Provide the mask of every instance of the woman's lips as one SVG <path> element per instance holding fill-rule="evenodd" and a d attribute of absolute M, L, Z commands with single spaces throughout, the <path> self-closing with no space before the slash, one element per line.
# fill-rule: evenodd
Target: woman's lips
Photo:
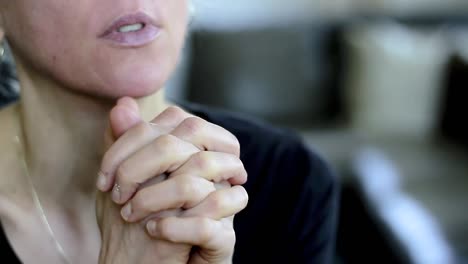
<path fill-rule="evenodd" d="M 158 37 L 161 29 L 159 25 L 150 17 L 144 13 L 140 12 L 139 13 L 131 14 L 120 17 L 109 26 L 99 37 L 109 42 L 114 45 L 124 47 L 138 47 L 143 46 L 151 42 Z"/>

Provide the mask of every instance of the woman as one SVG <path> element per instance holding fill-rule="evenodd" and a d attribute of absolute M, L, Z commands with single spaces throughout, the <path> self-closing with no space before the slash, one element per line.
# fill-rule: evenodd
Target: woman
<path fill-rule="evenodd" d="M 162 87 L 174 70 L 182 48 L 188 20 L 188 2 L 184 0 L 164 1 L 114 1 L 0 0 L 0 23 L 14 55 L 21 89 L 21 100 L 1 111 L 0 158 L 0 209 L 2 254 L 9 255 L 24 263 L 326 263 L 331 260 L 334 238 L 337 204 L 337 186 L 326 165 L 305 147 L 299 139 L 291 133 L 213 109 L 188 104 L 178 108 L 165 101 Z M 247 192 L 250 198 L 247 208 Z"/>

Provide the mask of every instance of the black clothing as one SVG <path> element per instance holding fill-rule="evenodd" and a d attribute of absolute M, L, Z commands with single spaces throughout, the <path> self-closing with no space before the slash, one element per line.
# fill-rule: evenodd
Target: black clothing
<path fill-rule="evenodd" d="M 248 173 L 248 181 L 244 186 L 249 194 L 249 205 L 235 217 L 235 227 L 237 239 L 234 258 L 234 263 L 279 263 L 283 264 L 294 263 L 331 263 L 334 253 L 338 206 L 338 187 L 336 179 L 326 163 L 306 146 L 297 135 L 290 131 L 273 127 L 259 121 L 246 119 L 235 114 L 194 104 L 181 104 L 186 110 L 210 122 L 221 126 L 233 133 L 239 140 L 241 147 L 241 159 Z M 0 259 L 5 259 L 6 255 L 15 255 L 0 227 Z"/>

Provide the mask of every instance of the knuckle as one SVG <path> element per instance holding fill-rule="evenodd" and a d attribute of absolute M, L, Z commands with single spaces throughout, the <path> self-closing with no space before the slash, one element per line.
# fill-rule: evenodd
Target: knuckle
<path fill-rule="evenodd" d="M 229 132 L 228 133 L 230 134 L 229 141 L 228 145 L 232 152 L 232 153 L 238 157 L 240 156 L 240 150 L 241 148 L 239 140 L 234 135 Z"/>
<path fill-rule="evenodd" d="M 245 184 L 247 182 L 249 175 L 248 177 L 248 172 L 244 169 L 242 176 L 243 177 L 242 180 L 241 184 Z"/>
<path fill-rule="evenodd" d="M 192 158 L 194 163 L 196 167 L 203 171 L 208 171 L 213 169 L 215 165 L 213 161 L 213 157 L 212 157 L 211 153 L 204 151 L 194 154 Z"/>
<path fill-rule="evenodd" d="M 207 184 L 202 179 L 195 177 L 191 177 L 187 176 L 185 177 L 178 177 L 177 188 L 177 196 L 180 200 L 179 202 L 181 208 L 186 209 L 191 208 L 206 198 L 214 189 L 209 187 L 211 183 Z"/>
<path fill-rule="evenodd" d="M 248 175 L 248 173 L 245 168 L 243 163 L 240 159 L 236 158 L 236 160 L 233 160 L 233 161 L 235 168 L 235 172 L 233 176 L 234 177 L 239 177 L 241 184 L 243 184 L 247 181 Z"/>
<path fill-rule="evenodd" d="M 221 210 L 225 207 L 228 202 L 227 198 L 223 195 L 222 195 L 218 192 L 214 193 L 213 193 L 209 203 L 209 207 L 213 212 L 217 212 Z"/>
<path fill-rule="evenodd" d="M 154 132 L 154 130 L 150 124 L 146 122 L 139 122 L 133 129 L 132 127 L 132 132 L 135 136 L 136 137 L 148 137 L 148 136 L 153 134 Z"/>
<path fill-rule="evenodd" d="M 185 130 L 186 132 L 187 133 L 192 135 L 195 134 L 199 133 L 205 127 L 206 123 L 207 122 L 198 117 L 187 117 L 180 125 L 181 129 Z"/>
<path fill-rule="evenodd" d="M 165 114 L 171 117 L 178 117 L 185 116 L 186 114 L 186 112 L 184 110 L 177 106 L 169 106 L 165 111 L 164 110 Z"/>
<path fill-rule="evenodd" d="M 163 135 L 162 135 L 155 140 L 153 145 L 156 149 L 160 150 L 161 149 L 171 149 L 176 143 L 177 145 L 177 138 L 174 136 L 169 134 L 165 134 Z"/>
<path fill-rule="evenodd" d="M 190 198 L 196 196 L 200 192 L 200 188 L 198 188 L 198 184 L 197 184 L 189 177 L 177 177 L 177 184 L 177 196 L 185 200 L 190 200 Z"/>
<path fill-rule="evenodd" d="M 242 177 L 242 184 L 243 184 L 247 181 L 248 175 L 248 174 L 245 168 L 242 168 L 239 173 L 239 176 Z"/>
<path fill-rule="evenodd" d="M 234 165 L 237 170 L 241 171 L 245 171 L 243 162 L 242 162 L 238 156 L 232 155 L 228 155 L 228 159 L 230 160 L 230 163 Z"/>

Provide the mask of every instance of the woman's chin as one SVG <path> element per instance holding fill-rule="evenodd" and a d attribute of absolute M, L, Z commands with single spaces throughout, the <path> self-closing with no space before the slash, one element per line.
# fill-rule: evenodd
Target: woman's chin
<path fill-rule="evenodd" d="M 140 78 L 129 78 L 121 79 L 117 78 L 107 82 L 104 86 L 99 89 L 99 93 L 104 96 L 114 99 L 119 98 L 126 96 L 137 98 L 145 97 L 151 95 L 160 91 L 164 85 L 164 78 L 143 78 L 141 75 Z"/>
<path fill-rule="evenodd" d="M 129 86 L 121 87 L 111 90 L 107 90 L 108 94 L 110 97 L 115 98 L 120 98 L 126 96 L 132 97 L 135 98 L 139 98 L 149 96 L 158 92 L 162 89 L 162 85 L 151 85 L 135 84 Z"/>
<path fill-rule="evenodd" d="M 102 58 L 93 62 L 91 65 L 95 65 L 85 72 L 86 75 L 92 77 L 91 82 L 96 83 L 101 93 L 106 96 L 115 97 L 129 96 L 138 98 L 147 96 L 158 92 L 165 84 L 175 69 L 177 63 L 176 56 L 172 56 L 149 53 L 135 53 L 131 56 L 111 56 L 106 61 Z"/>
<path fill-rule="evenodd" d="M 131 85 L 127 85 L 111 86 L 102 87 L 94 89 L 73 89 L 77 92 L 87 94 L 88 96 L 100 98 L 108 100 L 116 100 L 126 96 L 134 98 L 140 98 L 149 96 L 157 93 L 162 90 L 162 85 L 152 85 L 135 84 Z"/>

